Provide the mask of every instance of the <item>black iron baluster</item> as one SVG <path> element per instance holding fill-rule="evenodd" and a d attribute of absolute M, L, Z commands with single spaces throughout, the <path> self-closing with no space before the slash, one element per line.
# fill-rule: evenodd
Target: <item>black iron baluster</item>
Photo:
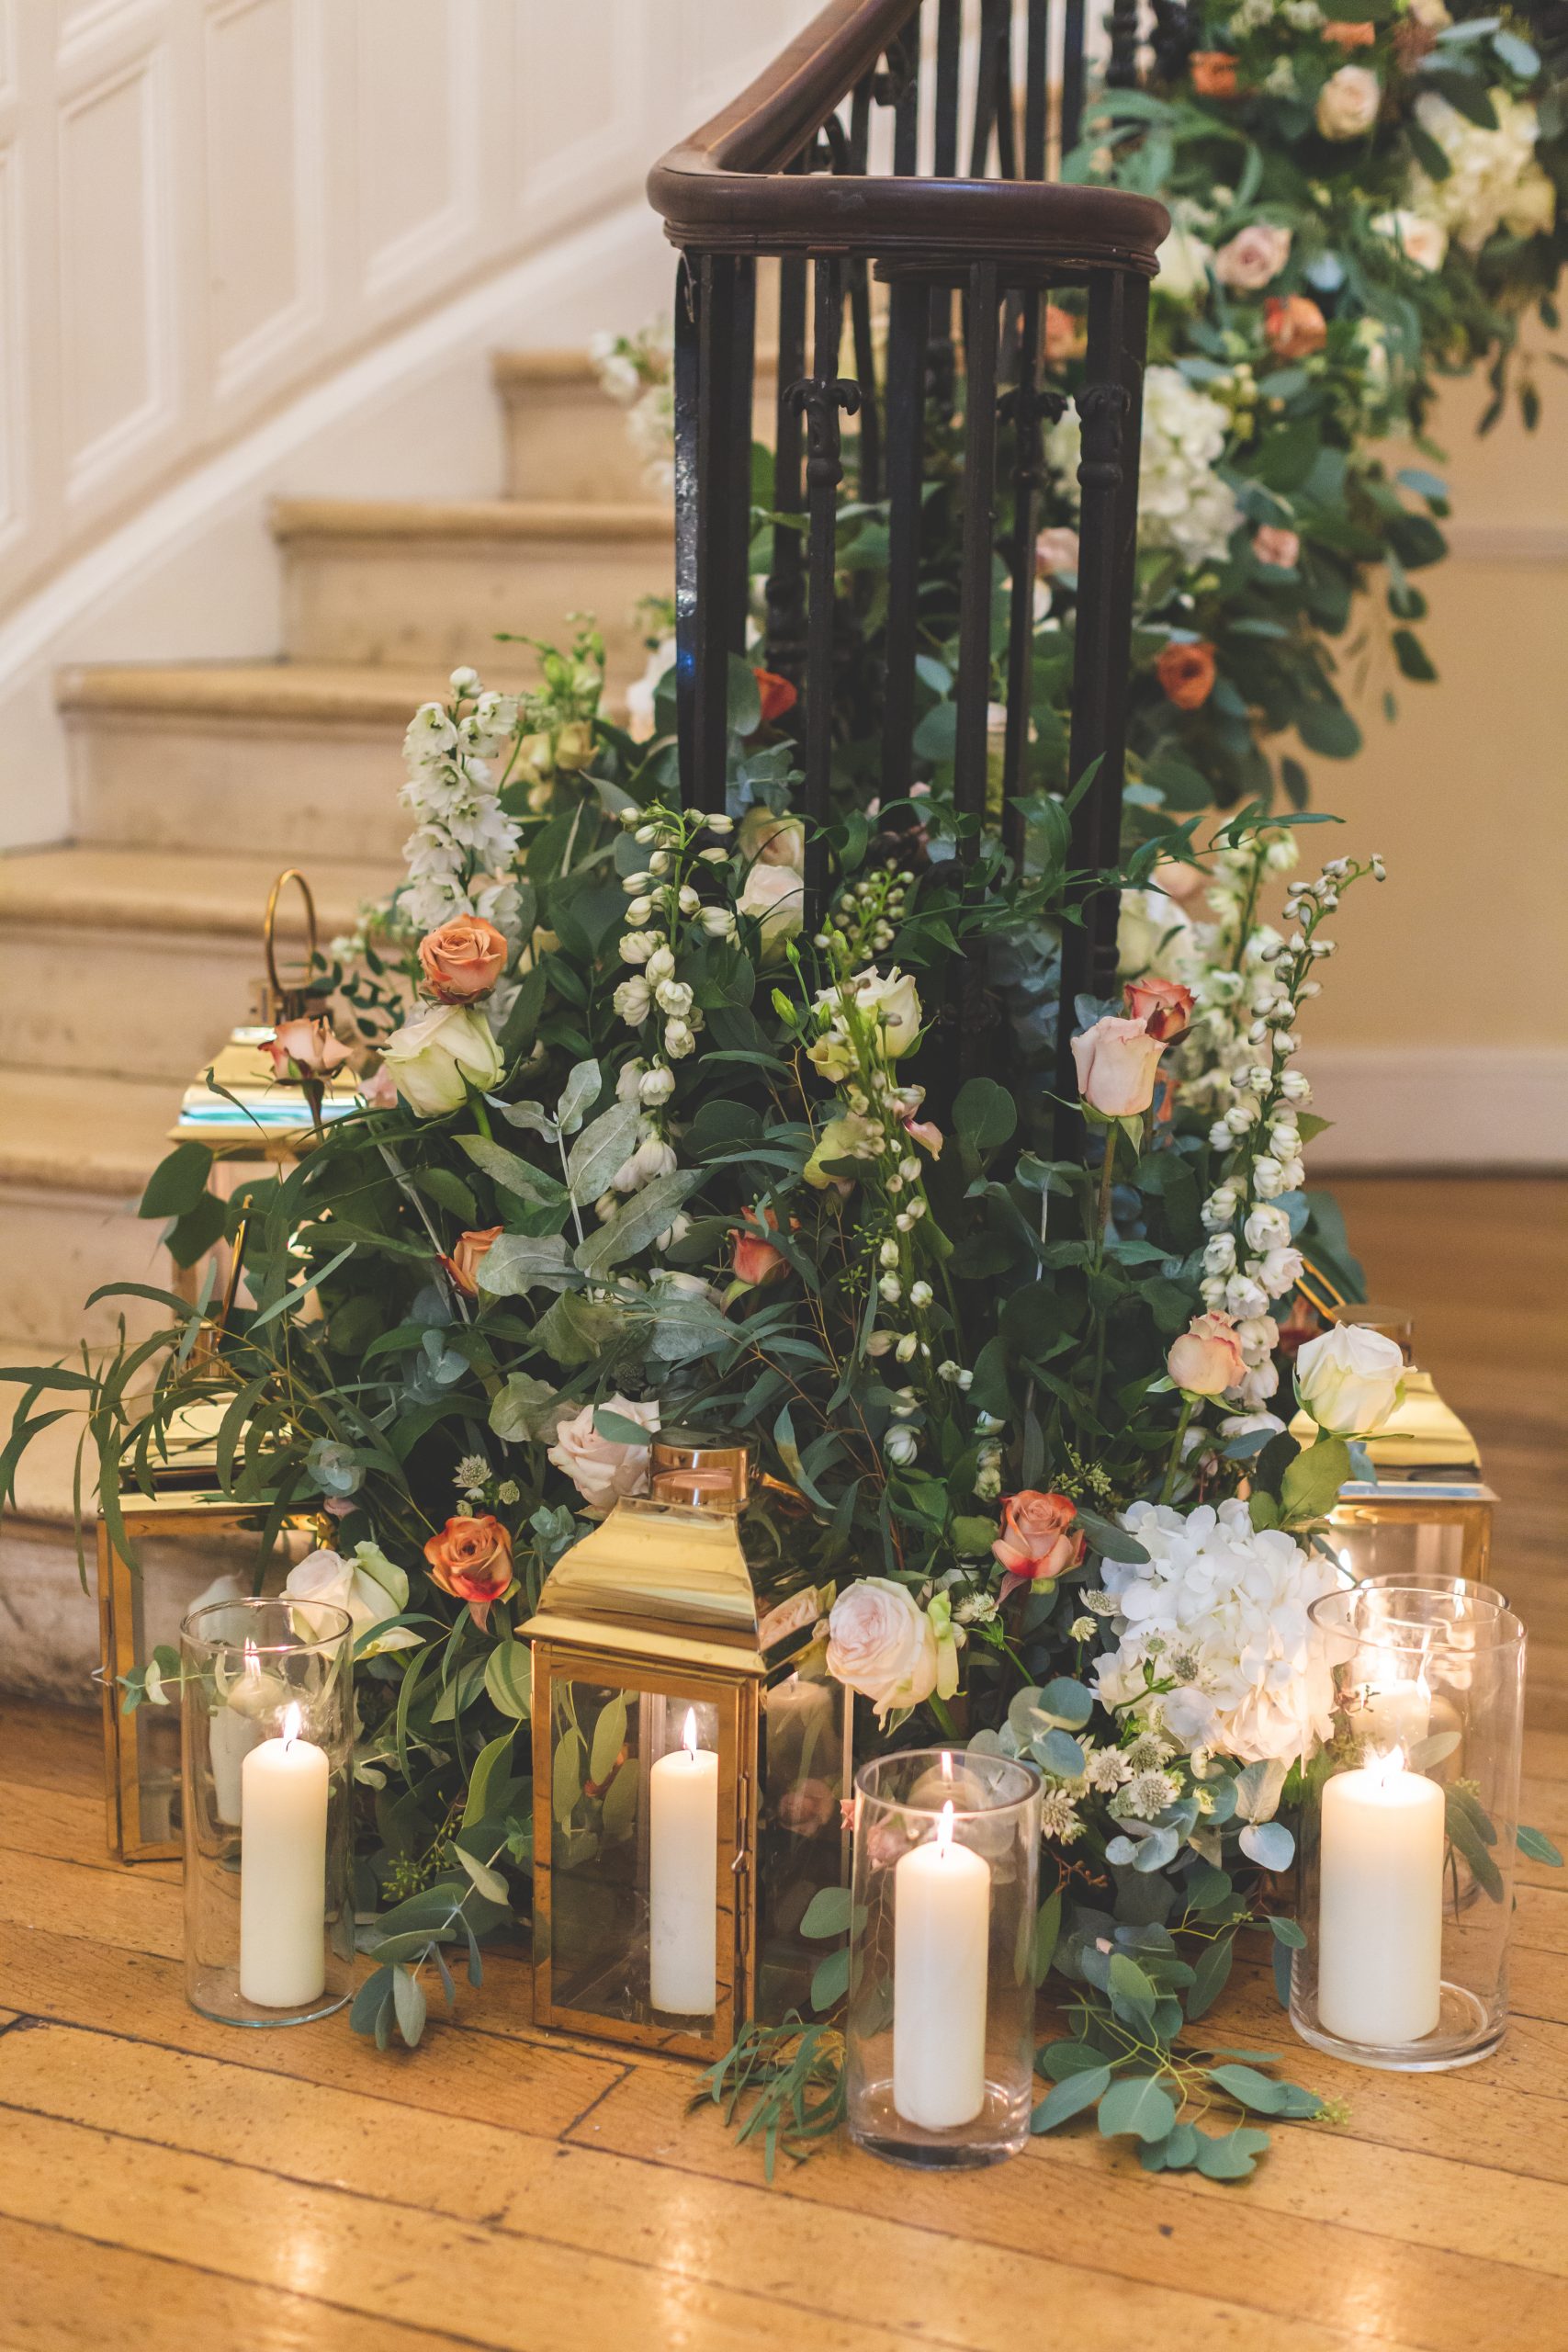
<path fill-rule="evenodd" d="M 698 657 L 697 649 L 698 566 L 697 503 L 699 377 L 697 322 L 699 258 L 683 253 L 677 268 L 672 346 L 673 447 L 675 514 L 676 696 L 681 797 L 685 806 L 694 806 L 698 732 Z"/>
<path fill-rule="evenodd" d="M 786 515 L 804 513 L 802 412 L 790 394 L 806 371 L 807 262 L 792 255 L 780 262 L 778 369 L 775 405 L 774 511 Z M 765 585 L 767 667 L 800 688 L 806 654 L 804 542 L 803 530 L 786 523 L 773 526 L 771 567 Z"/>
<path fill-rule="evenodd" d="M 737 396 L 742 376 L 749 403 L 750 352 L 744 369 L 738 363 L 738 324 L 750 316 L 750 303 L 739 294 L 740 264 L 728 254 L 688 255 L 677 312 L 675 364 L 677 418 L 677 707 L 691 713 L 689 760 L 682 763 L 682 798 L 692 808 L 718 812 L 725 807 L 728 653 L 744 646 L 747 483 L 737 525 Z M 744 442 L 749 464 L 749 418 Z"/>
<path fill-rule="evenodd" d="M 1137 84 L 1137 54 L 1139 40 L 1139 0 L 1113 0 L 1110 18 L 1110 51 L 1105 77 L 1107 88 L 1129 88 Z"/>
<path fill-rule="evenodd" d="M 1085 0 L 1066 0 L 1064 28 L 1061 97 L 1061 154 L 1063 162 L 1079 141 L 1085 97 Z"/>
<path fill-rule="evenodd" d="M 955 807 L 962 817 L 983 818 L 987 800 L 987 727 L 989 695 L 997 422 L 997 360 L 998 272 L 995 263 L 981 263 L 968 271 L 964 465 L 962 490 L 962 532 L 954 780 Z M 978 828 L 967 832 L 960 854 L 971 859 L 978 847 Z"/>
<path fill-rule="evenodd" d="M 996 96 L 996 133 L 998 177 L 1010 179 L 1017 176 L 1015 96 L 1012 76 L 1012 0 L 1006 0 L 999 16 L 997 34 Z"/>
<path fill-rule="evenodd" d="M 913 780 L 914 693 L 921 522 L 925 385 L 921 349 L 929 307 L 928 293 L 918 279 L 899 276 L 892 282 L 886 379 L 887 447 L 888 551 L 882 786 L 883 804 L 907 797 Z"/>
<path fill-rule="evenodd" d="M 805 919 L 808 934 L 819 927 L 825 906 L 827 859 L 822 831 L 830 811 L 837 490 L 841 479 L 840 411 L 853 413 L 861 404 L 859 385 L 837 376 L 842 322 L 842 269 L 838 259 L 818 257 L 814 262 L 813 374 L 793 386 L 790 397 L 805 417 L 807 452 L 806 470 L 809 532 L 806 729 L 805 813 L 807 820 Z"/>
<path fill-rule="evenodd" d="M 1014 437 L 1012 548 L 1006 727 L 1003 771 L 1003 837 L 1013 855 L 1021 854 L 1022 831 L 1019 803 L 1025 786 L 1033 664 L 1035 560 L 1039 495 L 1043 477 L 1043 424 L 1058 419 L 1066 408 L 1066 395 L 1038 383 L 1042 297 L 1032 288 L 1022 297 L 1017 384 L 1003 399 L 999 413 L 1011 424 Z"/>
<path fill-rule="evenodd" d="M 1047 110 L 1049 74 L 1048 40 L 1048 0 L 1027 0 L 1023 144 L 1023 175 L 1030 180 L 1043 181 L 1046 175 L 1047 141 Z"/>
<path fill-rule="evenodd" d="M 918 166 L 919 75 L 919 19 L 918 16 L 895 40 L 888 50 L 881 96 L 894 108 L 893 174 L 897 176 L 914 175 Z"/>
<path fill-rule="evenodd" d="M 997 125 L 998 102 L 999 37 L 1004 17 L 1011 0 L 981 0 L 981 20 L 976 47 L 976 71 L 974 116 L 970 149 L 969 176 L 976 178 L 987 176 L 992 133 Z"/>
<path fill-rule="evenodd" d="M 962 0 L 941 0 L 938 20 L 933 135 L 933 174 L 938 178 L 956 177 L 958 167 Z M 926 367 L 928 402 L 933 414 L 943 421 L 952 415 L 955 401 L 956 368 L 952 325 L 953 307 L 951 293 L 946 286 L 934 286 L 930 293 Z"/>
<path fill-rule="evenodd" d="M 1090 876 L 1119 862 L 1132 604 L 1134 580 L 1142 369 L 1146 332 L 1147 282 L 1126 273 L 1098 273 L 1089 282 L 1086 383 L 1076 398 L 1081 420 L 1080 535 L 1069 772 L 1075 785 L 1093 762 L 1100 761 L 1092 786 L 1081 798 L 1073 815 L 1071 863 Z M 1119 894 L 1087 882 L 1084 923 L 1065 927 L 1062 964 L 1062 1010 L 1058 1040 L 1058 1087 L 1069 1102 L 1077 1102 L 1077 1087 L 1070 1050 L 1077 993 L 1109 997 L 1115 988 Z"/>
<path fill-rule="evenodd" d="M 728 459 L 725 501 L 729 529 L 721 594 L 728 624 L 728 649 L 735 654 L 745 654 L 750 601 L 751 469 L 756 316 L 756 263 L 750 256 L 733 258 L 728 375 L 728 413 L 724 435 Z"/>

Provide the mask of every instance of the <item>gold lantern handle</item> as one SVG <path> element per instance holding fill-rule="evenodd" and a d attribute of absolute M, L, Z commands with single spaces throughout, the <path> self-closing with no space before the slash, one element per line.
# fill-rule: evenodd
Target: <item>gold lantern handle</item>
<path fill-rule="evenodd" d="M 270 890 L 263 927 L 271 1022 L 276 1025 L 285 1019 L 298 1017 L 303 1010 L 316 960 L 318 937 L 316 911 L 312 894 L 306 877 L 299 869 L 289 868 L 278 875 Z M 304 906 L 307 933 L 303 973 L 299 979 L 287 985 L 280 977 L 277 961 L 276 920 L 279 897 L 289 883 L 297 884 Z"/>

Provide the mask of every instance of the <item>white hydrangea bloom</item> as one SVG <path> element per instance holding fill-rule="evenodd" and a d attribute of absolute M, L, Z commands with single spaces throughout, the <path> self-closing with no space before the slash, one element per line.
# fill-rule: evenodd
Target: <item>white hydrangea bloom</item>
<path fill-rule="evenodd" d="M 1310 1605 L 1337 1586 L 1333 1566 L 1279 1530 L 1253 1530 L 1246 1503 L 1235 1500 L 1183 1513 L 1168 1506 L 1134 1503 L 1121 1522 L 1150 1555 L 1146 1564 L 1103 1563 L 1104 1582 L 1119 1604 L 1111 1626 L 1119 1646 L 1096 1663 L 1100 1698 L 1110 1707 L 1138 1702 L 1145 1690 L 1145 1662 L 1168 1672 L 1173 1654 L 1194 1669 L 1189 1680 L 1153 1702 L 1162 1730 L 1190 1748 L 1199 1744 L 1246 1760 L 1295 1757 L 1331 1728 L 1332 1686 L 1327 1663 L 1307 1617 Z"/>
<path fill-rule="evenodd" d="M 1172 548 L 1192 567 L 1226 557 L 1230 537 L 1242 519 L 1235 493 L 1214 470 L 1225 450 L 1231 418 L 1222 402 L 1190 384 L 1178 368 L 1157 365 L 1148 368 L 1145 380 L 1139 490 L 1139 539 L 1144 548 Z M 1075 507 L 1078 503 L 1079 421 L 1071 409 L 1046 435 L 1046 458 L 1054 476 Z"/>
<path fill-rule="evenodd" d="M 1551 229 L 1555 215 L 1555 189 L 1535 157 L 1538 123 L 1535 106 L 1496 87 L 1490 93 L 1498 125 L 1491 130 L 1472 123 L 1435 92 L 1418 97 L 1415 110 L 1422 127 L 1442 150 L 1451 166 L 1448 177 L 1434 182 L 1417 168 L 1411 175 L 1411 209 L 1443 227 L 1466 252 L 1477 253 L 1500 226 L 1520 235 Z"/>

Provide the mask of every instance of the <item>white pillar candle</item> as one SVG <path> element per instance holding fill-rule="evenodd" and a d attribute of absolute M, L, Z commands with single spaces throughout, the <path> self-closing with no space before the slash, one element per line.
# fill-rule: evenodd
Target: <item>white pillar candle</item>
<path fill-rule="evenodd" d="M 1392 1676 L 1369 1686 L 1357 1725 L 1364 1745 L 1384 1751 L 1395 1747 L 1406 1752 L 1429 1735 L 1431 1721 L 1431 1693 L 1424 1679 L 1408 1679 Z"/>
<path fill-rule="evenodd" d="M 1346 2041 L 1374 2046 L 1416 2042 L 1435 2030 L 1439 2021 L 1445 1818 L 1443 1791 L 1435 1781 L 1405 1770 L 1398 1749 L 1326 1781 L 1322 1792 L 1318 1977 L 1318 2013 L 1324 2030 Z"/>
<path fill-rule="evenodd" d="M 308 2006 L 324 1992 L 324 1917 L 329 1770 L 325 1751 L 299 1736 L 300 1711 L 293 1705 L 286 1713 L 283 1736 L 265 1740 L 243 1758 L 242 1769 L 240 1992 L 244 1999 L 259 2007 L 288 2009 Z"/>
<path fill-rule="evenodd" d="M 992 1871 L 983 1856 L 953 1841 L 953 1806 L 944 1804 L 936 1838 L 913 1849 L 897 1863 L 894 1881 L 895 1936 L 893 2049 L 893 2096 L 896 2111 L 907 2122 L 935 2132 L 973 2122 L 984 2108 L 987 1962 Z"/>
<path fill-rule="evenodd" d="M 710 2017 L 716 2007 L 716 1942 L 719 1758 L 716 1753 L 698 1748 L 694 1711 L 688 1709 L 682 1747 L 654 1761 L 649 1777 L 649 1901 L 650 2002 L 655 2009 L 680 2016 Z"/>
<path fill-rule="evenodd" d="M 248 1638 L 244 1645 L 244 1663 L 240 1676 L 231 1682 L 223 1695 L 223 1702 L 211 1717 L 209 1744 L 215 1805 L 220 1823 L 239 1827 L 242 1818 L 242 1769 L 245 1756 L 259 1744 L 263 1736 L 256 1718 L 274 1711 L 286 1696 L 287 1688 L 275 1674 L 264 1673 L 255 1643 Z"/>

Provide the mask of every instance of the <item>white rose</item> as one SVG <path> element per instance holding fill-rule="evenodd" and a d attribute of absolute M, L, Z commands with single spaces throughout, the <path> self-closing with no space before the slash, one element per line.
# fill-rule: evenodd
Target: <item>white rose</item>
<path fill-rule="evenodd" d="M 647 1492 L 649 1446 L 616 1442 L 596 1432 L 593 1405 L 589 1405 L 574 1417 L 560 1423 L 555 1442 L 548 1450 L 548 1460 L 573 1480 L 591 1516 L 603 1517 L 622 1498 Z M 605 1400 L 604 1408 L 656 1434 L 661 1426 L 659 1401 L 635 1404 L 617 1393 Z"/>
<path fill-rule="evenodd" d="M 1160 247 L 1153 289 L 1179 302 L 1190 302 L 1206 290 L 1212 249 L 1190 229 L 1174 226 Z"/>
<path fill-rule="evenodd" d="M 1376 74 L 1368 68 L 1348 64 L 1337 69 L 1322 87 L 1315 111 L 1316 126 L 1325 138 L 1340 142 L 1362 137 L 1371 130 L 1376 119 L 1382 98 L 1382 85 Z"/>
<path fill-rule="evenodd" d="M 322 1548 L 292 1566 L 283 1587 L 286 1597 L 301 1601 L 325 1603 L 347 1611 L 355 1641 L 407 1607 L 408 1577 L 372 1543 L 359 1544 L 352 1560 Z M 358 1652 L 363 1658 L 395 1649 L 420 1645 L 423 1636 L 411 1627 L 396 1626 Z"/>
<path fill-rule="evenodd" d="M 430 1116 L 461 1108 L 470 1087 L 481 1093 L 498 1086 L 505 1071 L 504 1057 L 482 1013 L 470 1007 L 432 1004 L 414 1013 L 386 1042 L 382 1049 L 383 1063 L 406 1102 L 418 1114 Z"/>
<path fill-rule="evenodd" d="M 835 1679 L 871 1700 L 878 1716 L 921 1703 L 936 1687 L 938 1661 L 935 1631 L 930 1620 L 906 1588 L 884 1577 L 861 1578 L 839 1595 L 830 1614 L 826 1664 Z"/>
<path fill-rule="evenodd" d="M 1412 266 L 1428 273 L 1440 269 L 1446 256 L 1449 239 L 1445 227 L 1412 209 L 1403 209 L 1375 216 L 1371 224 L 1374 232 L 1394 243 Z"/>
<path fill-rule="evenodd" d="M 886 1051 L 895 1058 L 903 1055 L 916 1044 L 923 1012 L 913 977 L 895 970 L 885 976 L 874 974 L 861 978 L 855 984 L 855 1001 L 860 1012 L 880 1015 Z"/>
<path fill-rule="evenodd" d="M 1396 1341 L 1365 1325 L 1347 1324 L 1335 1327 L 1301 1347 L 1296 1359 L 1296 1390 L 1302 1406 L 1325 1432 L 1345 1437 L 1368 1436 L 1382 1426 L 1404 1396 L 1404 1358 Z"/>
<path fill-rule="evenodd" d="M 737 905 L 739 913 L 757 919 L 761 925 L 762 962 L 777 960 L 789 939 L 800 932 L 803 920 L 804 887 L 800 872 L 791 865 L 769 863 L 760 859 L 750 870 Z"/>

